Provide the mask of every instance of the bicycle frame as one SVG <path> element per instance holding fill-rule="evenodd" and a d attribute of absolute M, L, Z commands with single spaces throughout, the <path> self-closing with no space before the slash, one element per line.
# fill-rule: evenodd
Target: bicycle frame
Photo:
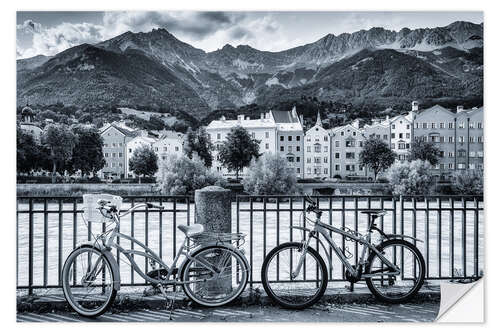
<path fill-rule="evenodd" d="M 179 285 L 199 282 L 205 280 L 191 280 L 188 282 L 179 281 L 178 278 L 172 279 L 174 272 L 177 268 L 177 262 L 182 255 L 186 257 L 181 267 L 189 260 L 192 260 L 201 265 L 205 268 L 216 274 L 219 273 L 216 268 L 213 268 L 211 264 L 190 255 L 189 248 L 187 245 L 187 238 L 185 238 L 174 259 L 170 268 L 154 251 L 138 240 L 128 235 L 122 233 L 117 230 L 120 224 L 120 217 L 127 215 L 128 213 L 143 205 L 141 204 L 130 209 L 125 213 L 121 215 L 117 213 L 112 213 L 112 218 L 116 225 L 111 232 L 110 236 L 105 239 L 101 237 L 102 244 L 105 250 L 109 251 L 112 247 L 116 249 L 126 257 L 135 271 L 144 279 L 148 282 L 154 285 L 162 284 L 163 285 Z M 167 272 L 167 278 L 161 280 L 150 277 L 144 273 L 134 260 L 134 255 L 144 256 L 151 263 L 158 264 L 160 269 L 165 269 Z M 126 239 L 139 246 L 143 251 L 131 249 L 124 249 L 121 245 L 114 241 L 117 237 Z M 98 259 L 95 264 L 95 268 L 99 263 Z"/>
<path fill-rule="evenodd" d="M 339 228 L 322 223 L 319 217 L 317 217 L 313 229 L 303 227 L 293 226 L 290 228 L 303 230 L 308 232 L 308 236 L 303 241 L 304 247 L 306 250 L 309 245 L 311 238 L 316 238 L 322 245 L 326 253 L 326 249 L 321 240 L 317 235 L 320 234 L 325 238 L 328 244 L 332 249 L 352 276 L 357 276 L 358 274 L 359 268 L 366 264 L 365 259 L 368 249 L 374 252 L 388 267 L 392 271 L 384 274 L 361 274 L 360 278 L 366 278 L 383 275 L 398 275 L 401 273 L 400 269 L 381 254 L 376 247 L 376 246 L 371 243 L 371 233 L 369 230 L 365 236 L 358 236 Z M 329 235 L 329 231 L 342 235 L 358 243 L 364 244 L 361 255 L 355 268 L 351 265 L 348 258 L 346 257 L 341 249 Z M 292 273 L 293 278 L 299 275 L 301 267 L 305 258 L 306 251 L 304 251 L 300 258 L 296 268 Z M 331 259 L 328 255 L 330 267 L 331 265 Z"/>

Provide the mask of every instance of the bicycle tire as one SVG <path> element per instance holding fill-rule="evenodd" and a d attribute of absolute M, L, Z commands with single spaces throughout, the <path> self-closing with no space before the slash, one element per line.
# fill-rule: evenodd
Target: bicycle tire
<path fill-rule="evenodd" d="M 408 294 L 402 297 L 397 298 L 391 297 L 387 297 L 380 293 L 373 283 L 372 278 L 367 278 L 365 279 L 367 286 L 374 296 L 379 300 L 383 302 L 396 304 L 405 302 L 414 297 L 419 291 L 423 284 L 426 272 L 426 268 L 424 259 L 421 253 L 417 247 L 411 243 L 407 241 L 400 239 L 390 239 L 392 240 L 384 241 L 376 247 L 381 251 L 388 246 L 398 244 L 408 247 L 415 255 L 417 259 L 420 263 L 420 272 L 419 276 L 418 281 Z M 367 260 L 366 273 L 369 274 L 371 265 L 373 260 L 378 257 L 375 252 L 372 251 L 369 256 Z"/>
<path fill-rule="evenodd" d="M 302 303 L 296 303 L 294 304 L 285 302 L 275 294 L 270 286 L 269 280 L 267 275 L 270 261 L 272 260 L 275 255 L 283 249 L 290 248 L 301 248 L 303 243 L 293 242 L 287 242 L 276 247 L 267 254 L 263 263 L 261 271 L 261 279 L 264 289 L 269 297 L 276 303 L 285 308 L 294 309 L 304 309 L 318 302 L 325 293 L 328 282 L 328 274 L 326 264 L 318 252 L 311 247 L 308 247 L 307 252 L 311 254 L 317 261 L 321 267 L 322 273 L 321 285 L 312 299 Z"/>
<path fill-rule="evenodd" d="M 205 301 L 196 295 L 196 293 L 189 288 L 187 283 L 186 274 L 189 274 L 189 269 L 193 260 L 187 258 L 185 263 L 182 266 L 181 271 L 179 276 L 183 284 L 183 289 L 185 294 L 195 303 L 202 306 L 211 307 L 215 307 L 225 305 L 233 301 L 242 294 L 245 289 L 249 279 L 250 268 L 245 258 L 239 251 L 232 249 L 228 247 L 217 245 L 211 245 L 209 246 L 203 247 L 195 251 L 195 252 L 190 256 L 194 258 L 199 255 L 203 252 L 215 249 L 222 249 L 230 253 L 235 256 L 239 259 L 239 263 L 243 265 L 243 269 L 239 272 L 245 276 L 242 278 L 242 282 L 238 286 L 238 291 L 234 294 L 227 298 L 222 301 L 213 303 Z"/>
<path fill-rule="evenodd" d="M 112 265 L 106 257 L 99 248 L 93 247 L 90 245 L 82 245 L 71 252 L 68 256 L 63 266 L 62 273 L 62 277 L 63 293 L 66 300 L 72 309 L 80 315 L 90 318 L 94 318 L 99 316 L 106 312 L 113 303 L 116 297 L 117 291 L 113 286 L 109 297 L 104 304 L 104 306 L 100 307 L 96 310 L 92 311 L 85 311 L 80 307 L 76 305 L 72 295 L 69 291 L 71 287 L 69 280 L 69 270 L 72 265 L 73 261 L 76 257 L 79 252 L 90 249 L 100 254 L 103 259 L 107 264 L 109 268 L 109 272 L 111 275 L 111 281 L 114 281 L 115 277 L 112 268 L 111 270 Z"/>

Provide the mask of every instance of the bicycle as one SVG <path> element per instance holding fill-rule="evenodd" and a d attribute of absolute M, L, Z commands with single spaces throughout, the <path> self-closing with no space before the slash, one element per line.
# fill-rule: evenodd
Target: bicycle
<path fill-rule="evenodd" d="M 304 199 L 308 204 L 306 214 L 315 213 L 317 219 L 313 220 L 306 217 L 307 222 L 313 225 L 312 229 L 307 227 L 291 226 L 291 228 L 302 230 L 304 235 L 302 242 L 287 242 L 276 247 L 267 254 L 263 263 L 261 273 L 262 284 L 268 296 L 281 306 L 294 309 L 302 309 L 310 306 L 317 302 L 324 295 L 328 282 L 328 272 L 325 262 L 317 250 L 309 246 L 311 239 L 315 238 L 327 254 L 327 250 L 319 235 L 323 236 L 329 246 L 341 261 L 345 269 L 346 280 L 352 283 L 358 282 L 364 279 L 371 293 L 379 300 L 384 302 L 395 303 L 405 302 L 418 293 L 424 281 L 426 267 L 422 254 L 415 245 L 404 239 L 409 239 L 415 242 L 421 241 L 414 237 L 397 234 L 387 234 L 377 227 L 375 220 L 387 213 L 383 210 L 366 210 L 360 212 L 369 215 L 369 223 L 367 231 L 364 235 L 348 228 L 338 228 L 321 222 L 322 213 L 317 204 L 307 195 Z M 363 244 L 361 255 L 356 265 L 351 265 L 349 260 L 352 256 L 347 249 L 347 256 L 330 236 L 331 232 L 339 234 L 356 243 Z M 377 231 L 381 235 L 382 241 L 376 245 L 372 244 L 371 237 L 373 231 Z M 331 271 L 332 265 L 332 257 L 328 256 Z"/>
<path fill-rule="evenodd" d="M 119 266 L 111 251 L 112 247 L 125 256 L 135 271 L 147 282 L 158 288 L 167 300 L 166 287 L 182 286 L 184 292 L 195 304 L 211 307 L 224 305 L 236 299 L 245 289 L 249 276 L 249 265 L 241 247 L 244 242 L 245 235 L 241 233 L 205 233 L 203 225 L 195 224 L 188 226 L 179 224 L 178 229 L 186 235 L 170 267 L 152 250 L 138 240 L 119 231 L 121 218 L 140 208 L 162 211 L 164 207 L 150 203 L 138 204 L 120 214 L 121 197 L 103 194 L 100 195 L 84 195 L 84 218 L 89 224 L 98 222 L 97 216 L 101 215 L 101 223 L 106 223 L 102 233 L 94 237 L 94 241 L 77 246 L 66 259 L 62 272 L 62 281 L 64 295 L 70 306 L 79 314 L 86 317 L 96 317 L 106 312 L 113 302 L 120 287 L 121 282 Z M 145 274 L 134 260 L 134 256 L 141 256 L 146 258 L 152 270 Z M 116 238 L 123 238 L 139 246 L 142 250 L 125 249 L 116 242 Z M 182 255 L 186 258 L 178 268 L 177 262 Z M 170 307 L 172 313 L 174 297 Z"/>

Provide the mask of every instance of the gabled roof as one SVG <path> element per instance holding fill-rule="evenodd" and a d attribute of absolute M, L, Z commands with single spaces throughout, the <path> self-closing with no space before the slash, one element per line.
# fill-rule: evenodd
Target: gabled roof
<path fill-rule="evenodd" d="M 470 116 L 480 112 L 483 112 L 483 107 L 478 107 L 480 108 L 465 109 L 461 112 L 457 113 L 457 117 L 466 116 Z"/>
<path fill-rule="evenodd" d="M 271 110 L 271 112 L 276 123 L 293 123 L 300 122 L 299 118 L 294 116 L 292 112 L 290 111 L 279 111 Z"/>
<path fill-rule="evenodd" d="M 135 137 L 136 135 L 137 134 L 133 132 L 116 125 L 117 124 L 112 123 L 102 129 L 100 133 L 101 135 L 105 133 L 108 129 L 113 128 L 117 130 L 124 135 L 130 137 Z"/>
<path fill-rule="evenodd" d="M 425 114 L 432 113 L 436 114 L 439 113 L 443 113 L 453 117 L 455 116 L 455 114 L 449 110 L 437 104 L 429 108 L 423 110 L 416 115 L 415 119 L 417 119 L 423 115 Z"/>

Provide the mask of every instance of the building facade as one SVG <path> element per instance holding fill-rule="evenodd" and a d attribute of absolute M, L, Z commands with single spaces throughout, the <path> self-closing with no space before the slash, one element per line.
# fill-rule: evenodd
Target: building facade
<path fill-rule="evenodd" d="M 327 130 L 323 129 L 321 121 L 320 115 L 318 112 L 316 124 L 305 133 L 304 144 L 305 149 L 304 154 L 304 165 L 305 171 L 304 178 L 323 178 L 325 177 L 330 178 L 330 136 Z"/>
<path fill-rule="evenodd" d="M 115 125 L 116 124 L 109 124 L 101 129 L 101 136 L 103 140 L 103 153 L 105 161 L 105 167 L 98 172 L 100 178 L 108 179 L 125 178 L 127 173 L 126 168 L 126 149 L 127 143 L 135 137 L 135 133 Z"/>
<path fill-rule="evenodd" d="M 212 121 L 206 128 L 206 130 L 214 147 L 213 156 L 212 169 L 218 172 L 225 177 L 235 177 L 236 173 L 225 168 L 220 161 L 218 154 L 219 149 L 223 144 L 231 130 L 236 127 L 240 126 L 247 130 L 254 139 L 259 140 L 259 153 L 276 153 L 277 131 L 276 124 L 270 112 L 263 114 L 261 114 L 259 119 L 252 119 L 239 114 L 236 120 L 226 120 L 224 116 L 219 120 Z M 240 175 L 244 177 L 246 175 L 247 169 L 245 168 Z"/>
<path fill-rule="evenodd" d="M 354 123 L 339 127 L 334 128 L 330 130 L 331 146 L 331 177 L 336 178 L 345 179 L 361 177 L 366 177 L 366 170 L 360 163 L 359 157 L 364 145 L 365 138 L 363 129 L 360 129 L 358 121 Z"/>
<path fill-rule="evenodd" d="M 299 117 L 295 107 L 290 111 L 270 111 L 273 119 L 276 125 L 277 132 L 276 151 L 287 160 L 287 169 L 294 172 L 298 178 L 304 178 L 304 132 L 302 120 Z"/>
<path fill-rule="evenodd" d="M 409 156 L 413 137 L 412 133 L 414 113 L 411 110 L 410 113 L 406 115 L 400 115 L 393 118 L 389 120 L 390 138 L 390 148 L 395 152 L 397 156 L 396 158 L 401 161 L 407 160 Z"/>

